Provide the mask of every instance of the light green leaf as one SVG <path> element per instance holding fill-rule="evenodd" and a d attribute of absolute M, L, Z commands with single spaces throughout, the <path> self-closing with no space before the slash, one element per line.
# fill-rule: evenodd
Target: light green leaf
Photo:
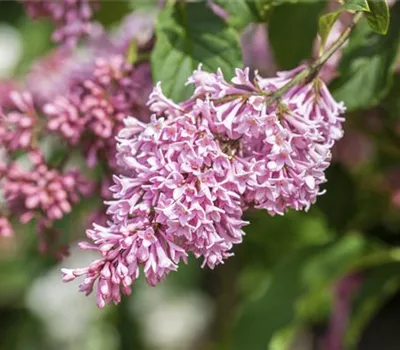
<path fill-rule="evenodd" d="M 18 24 L 18 27 L 22 36 L 23 44 L 23 54 L 21 59 L 16 66 L 14 73 L 17 75 L 23 75 L 29 70 L 33 61 L 39 56 L 44 54 L 52 48 L 51 38 L 52 26 L 49 21 L 34 21 L 29 18 L 23 17 Z"/>
<path fill-rule="evenodd" d="M 273 50 L 276 61 L 281 69 L 288 69 L 293 68 L 303 60 L 308 59 L 312 57 L 312 50 L 314 41 L 318 28 L 318 16 L 326 4 L 322 1 L 311 1 L 303 2 L 285 3 L 279 6 L 275 7 L 269 19 L 268 28 L 269 39 Z"/>
<path fill-rule="evenodd" d="M 137 61 L 138 57 L 138 51 L 137 44 L 135 40 L 133 40 L 130 44 L 128 48 L 127 56 L 126 59 L 129 64 L 133 64 Z"/>
<path fill-rule="evenodd" d="M 177 3 L 167 6 L 159 15 L 156 28 L 157 41 L 151 57 L 153 78 L 155 82 L 161 81 L 164 93 L 169 97 L 179 101 L 183 100 L 191 95 L 192 88 L 184 85 L 192 71 L 202 62 L 204 70 L 215 72 L 220 67 L 228 80 L 234 73 L 234 68 L 242 66 L 240 45 L 238 33 L 212 12 L 205 2 L 196 2 L 194 3 Z"/>
<path fill-rule="evenodd" d="M 157 9 L 159 6 L 159 0 L 149 0 L 143 1 L 131 0 L 127 0 L 127 1 L 130 7 L 131 11 L 144 10 L 149 10 Z"/>
<path fill-rule="evenodd" d="M 338 9 L 332 12 L 326 14 L 320 17 L 319 22 L 319 34 L 321 38 L 321 48 L 324 48 L 325 45 L 330 32 L 334 24 L 342 12 L 353 12 L 360 11 L 369 12 L 370 10 L 367 0 L 349 0 L 342 6 Z"/>
<path fill-rule="evenodd" d="M 340 77 L 333 82 L 331 86 L 334 96 L 338 100 L 344 101 L 348 111 L 353 111 L 359 109 L 364 109 L 372 107 L 379 103 L 387 94 L 391 87 L 400 40 L 400 34 L 398 26 L 393 20 L 389 28 L 387 36 L 382 36 L 374 33 L 365 21 L 361 21 L 357 26 L 351 36 L 348 45 L 345 47 L 339 69 L 340 71 Z M 393 14 L 400 17 L 400 1 L 393 8 Z"/>
<path fill-rule="evenodd" d="M 383 35 L 387 33 L 389 26 L 390 19 L 389 12 L 389 8 L 386 0 L 367 0 L 370 8 L 370 13 L 366 13 L 367 20 L 370 27 L 376 32 Z"/>

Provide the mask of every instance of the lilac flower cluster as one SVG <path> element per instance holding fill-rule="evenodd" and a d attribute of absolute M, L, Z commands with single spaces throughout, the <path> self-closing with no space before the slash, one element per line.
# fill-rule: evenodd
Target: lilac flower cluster
<path fill-rule="evenodd" d="M 0 107 L 0 116 L 1 120 L 0 127 L 0 138 L 3 146 L 12 151 L 29 149 L 33 141 L 34 127 L 38 119 L 38 117 L 33 102 L 31 94 L 26 92 L 11 91 L 9 95 L 10 101 L 5 108 Z"/>
<path fill-rule="evenodd" d="M 121 170 L 116 162 L 116 136 L 123 126 L 123 118 L 131 114 L 140 115 L 143 121 L 149 120 L 150 115 L 146 102 L 152 86 L 149 62 L 139 56 L 151 48 L 143 37 L 136 41 L 135 24 L 127 20 L 122 29 L 113 36 L 103 31 L 96 40 L 88 41 L 85 49 L 64 50 L 56 49 L 35 63 L 22 84 L 0 84 L 0 90 L 5 92 L 0 97 L 0 163 L 0 190 L 4 195 L 4 200 L 0 201 L 1 235 L 8 235 L 13 230 L 8 228 L 11 221 L 27 222 L 33 220 L 36 224 L 36 230 L 42 240 L 41 247 L 48 245 L 48 241 L 62 235 L 56 228 L 56 222 L 72 211 L 79 201 L 93 197 L 111 199 L 111 193 L 108 189 L 113 173 Z M 128 61 L 129 44 L 133 39 L 137 50 L 137 61 Z M 102 205 L 93 209 L 94 214 L 101 223 L 106 208 Z M 60 6 L 60 2 L 47 2 L 53 6 Z M 141 17 L 139 28 L 144 25 Z"/>
<path fill-rule="evenodd" d="M 91 190 L 91 184 L 85 180 L 77 170 L 73 170 L 61 173 L 55 169 L 50 169 L 46 164 L 41 154 L 37 152 L 30 152 L 29 156 L 32 166 L 27 172 L 17 166 L 17 164 L 12 164 L 8 170 L 3 185 L 3 189 L 9 208 L 13 213 L 18 215 L 22 223 L 28 222 L 34 217 L 36 212 L 42 213 L 40 216 L 42 221 L 50 224 L 53 221 L 61 218 L 72 210 L 72 205 L 78 201 L 80 197 L 90 194 Z"/>
<path fill-rule="evenodd" d="M 151 89 L 150 80 L 151 75 L 148 63 L 140 64 L 136 67 L 126 62 L 126 58 L 122 54 L 109 57 L 96 59 L 90 77 L 73 83 L 66 94 L 57 96 L 54 100 L 44 106 L 44 111 L 48 117 L 48 129 L 60 133 L 70 144 L 75 145 L 82 142 L 90 166 L 94 166 L 97 162 L 99 155 L 102 154 L 111 163 L 115 158 L 115 137 L 122 125 L 122 121 L 125 116 L 132 113 L 148 118 L 148 113 L 145 106 L 147 97 Z"/>
<path fill-rule="evenodd" d="M 188 100 L 178 104 L 164 96 L 158 84 L 149 97 L 150 110 L 154 113 L 149 124 L 144 124 L 131 116 L 125 120 L 125 128 L 119 131 L 117 161 L 122 170 L 118 176 L 114 176 L 113 199 L 107 202 L 110 219 L 105 226 L 94 224 L 93 229 L 87 231 L 87 236 L 93 243 L 81 243 L 80 248 L 97 250 L 102 256 L 87 268 L 63 269 L 64 281 L 70 281 L 79 276 L 86 276 L 79 289 L 89 295 L 95 287 L 98 306 L 103 307 L 110 302 L 119 303 L 122 294 L 129 294 L 133 283 L 138 278 L 141 267 L 149 285 L 156 285 L 171 271 L 176 270 L 180 262 L 185 262 L 189 253 L 204 259 L 202 264 L 213 268 L 230 256 L 233 245 L 241 242 L 244 234 L 242 227 L 248 223 L 242 220 L 243 211 L 250 207 L 265 209 L 272 215 L 282 214 L 290 208 L 307 210 L 321 192 L 320 185 L 326 181 L 324 173 L 329 164 L 333 144 L 341 137 L 344 106 L 334 101 L 323 82 L 318 79 L 296 86 L 283 95 L 277 102 L 269 103 L 272 94 L 291 80 L 302 67 L 293 71 L 279 73 L 277 77 L 264 79 L 257 74 L 251 78 L 249 70 L 237 69 L 231 84 L 227 82 L 220 71 L 215 74 L 202 71 L 200 66 L 187 81 L 195 87 L 194 95 Z"/>
<path fill-rule="evenodd" d="M 50 18 L 53 23 L 55 24 L 56 28 L 52 35 L 52 39 L 57 43 L 61 43 L 69 47 L 75 46 L 79 38 L 90 33 L 91 27 L 92 25 L 90 21 L 94 10 L 98 7 L 98 3 L 96 1 L 86 0 L 60 0 L 56 1 L 40 0 L 22 0 L 22 2 L 30 16 L 34 18 Z"/>

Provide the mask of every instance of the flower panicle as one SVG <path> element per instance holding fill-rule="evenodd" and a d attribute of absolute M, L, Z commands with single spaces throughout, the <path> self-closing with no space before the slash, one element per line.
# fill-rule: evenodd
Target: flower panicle
<path fill-rule="evenodd" d="M 97 250 L 101 257 L 87 268 L 63 269 L 64 281 L 69 281 L 81 276 L 85 276 L 80 289 L 89 295 L 95 289 L 99 308 L 111 302 L 119 303 L 122 294 L 130 294 L 132 285 L 142 270 L 148 283 L 153 286 L 163 280 L 170 271 L 175 271 L 180 263 L 185 263 L 189 254 L 203 258 L 203 266 L 213 268 L 232 255 L 233 246 L 242 242 L 244 234 L 243 227 L 249 223 L 242 219 L 244 210 L 251 207 L 267 210 L 271 215 L 282 215 L 289 209 L 308 210 L 322 192 L 319 186 L 326 181 L 324 173 L 330 162 L 332 145 L 342 136 L 342 129 L 344 106 L 333 99 L 323 82 L 317 78 L 310 82 L 300 83 L 288 91 L 274 104 L 267 103 L 272 93 L 285 86 L 302 67 L 264 79 L 256 73 L 251 75 L 249 69 L 238 69 L 231 82 L 226 81 L 221 71 L 210 73 L 203 71 L 200 66 L 187 81 L 195 87 L 193 97 L 179 104 L 164 96 L 159 83 L 149 97 L 149 108 L 154 113 L 149 124 L 128 116 L 117 136 L 117 163 L 121 171 L 112 178 L 114 183 L 110 188 L 113 198 L 107 202 L 109 219 L 106 225 L 95 225 L 86 233 L 91 243 L 82 243 L 80 248 Z"/>
<path fill-rule="evenodd" d="M 60 0 L 56 1 L 40 0 L 21 0 L 28 14 L 33 18 L 48 18 L 53 22 L 56 27 L 52 34 L 53 41 L 64 45 L 69 48 L 73 47 L 77 44 L 79 39 L 84 36 L 90 34 L 93 26 L 91 19 L 95 10 L 97 9 L 99 5 L 98 1 L 86 0 Z"/>

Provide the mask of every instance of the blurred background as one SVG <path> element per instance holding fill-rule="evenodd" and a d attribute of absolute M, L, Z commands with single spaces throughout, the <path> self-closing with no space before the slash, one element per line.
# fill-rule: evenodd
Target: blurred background
<path fill-rule="evenodd" d="M 391 350 L 400 349 L 400 77 L 393 65 L 391 78 L 393 82 L 378 103 L 372 107 L 356 109 L 346 116 L 345 137 L 335 146 L 333 162 L 327 173 L 326 192 L 309 212 L 290 212 L 283 217 L 272 217 L 265 213 L 246 213 L 247 218 L 251 223 L 246 229 L 247 234 L 243 243 L 235 247 L 235 256 L 213 271 L 200 268 L 200 262 L 193 259 L 155 288 L 148 286 L 142 279 L 136 283 L 131 296 L 124 298 L 120 305 L 98 310 L 93 296 L 87 297 L 77 291 L 77 283 L 62 284 L 60 266 L 84 266 L 96 257 L 75 248 L 75 241 L 84 237 L 84 220 L 89 212 L 83 205 L 79 213 L 66 216 L 59 225 L 73 237 L 69 256 L 62 263 L 52 256 L 40 254 L 34 225 L 15 225 L 15 236 L 0 239 L 0 349 L 25 350 L 117 350 L 140 349 L 163 350 L 251 349 L 295 350 L 330 349 Z M 23 77 L 29 70 L 33 62 L 53 49 L 54 45 L 51 41 L 52 24 L 46 20 L 34 20 L 28 17 L 19 1 L 0 1 L 0 85 Z M 271 49 L 266 25 L 252 24 L 245 29 L 241 38 L 245 64 L 268 76 L 292 63 L 281 60 Z M 151 2 L 104 2 L 103 9 L 94 17 L 110 30 L 117 27 L 120 19 L 126 11 L 138 10 L 153 13 L 158 7 Z M 272 15 L 271 21 L 285 21 L 285 15 L 298 11 L 289 4 Z M 400 39 L 400 19 L 393 15 L 391 24 Z M 71 243 L 67 236 L 64 243 Z"/>

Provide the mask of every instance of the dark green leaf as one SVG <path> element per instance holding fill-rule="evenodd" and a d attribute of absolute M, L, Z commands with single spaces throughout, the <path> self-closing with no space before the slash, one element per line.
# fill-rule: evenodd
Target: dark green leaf
<path fill-rule="evenodd" d="M 349 111 L 368 108 L 374 106 L 382 100 L 390 89 L 398 51 L 400 39 L 400 33 L 398 25 L 395 20 L 393 20 L 389 28 L 387 36 L 382 36 L 373 32 L 365 21 L 360 22 L 351 35 L 348 45 L 345 47 L 339 69 L 341 74 L 339 78 L 332 83 L 332 90 L 335 98 L 344 102 Z M 397 16 L 397 22 L 400 15 L 400 1 L 393 8 L 393 19 Z"/>
<path fill-rule="evenodd" d="M 311 58 L 313 45 L 318 29 L 318 16 L 326 4 L 321 1 L 307 1 L 309 2 L 288 3 L 278 6 L 272 12 L 269 22 L 269 39 L 276 59 L 280 68 L 285 69 L 293 68 L 303 60 Z"/>
<path fill-rule="evenodd" d="M 214 3 L 222 8 L 228 15 L 227 21 L 235 28 L 242 29 L 252 22 L 258 22 L 260 19 L 258 15 L 257 10 L 255 7 L 255 2 L 251 1 L 241 0 L 237 0 L 233 1 L 229 0 L 215 0 Z"/>
<path fill-rule="evenodd" d="M 265 211 L 256 211 L 246 214 L 246 219 L 250 222 L 249 226 L 245 227 L 246 235 L 246 239 L 241 247 L 240 254 L 243 254 L 243 260 L 248 264 L 254 262 L 269 268 L 275 266 L 277 262 L 281 261 L 283 255 L 289 254 L 309 245 L 320 245 L 331 240 L 335 234 L 327 228 L 324 214 L 315 207 L 309 213 L 294 211 L 290 211 L 283 216 L 271 216 Z"/>
<path fill-rule="evenodd" d="M 261 0 L 257 1 L 253 1 L 253 7 L 254 7 L 258 17 L 259 21 L 264 22 L 268 21 L 269 16 L 274 7 L 282 4 L 285 2 L 290 1 L 292 0 Z"/>
<path fill-rule="evenodd" d="M 99 10 L 94 13 L 94 18 L 105 26 L 110 26 L 121 20 L 126 14 L 130 12 L 132 6 L 130 1 L 122 0 L 118 0 L 114 1 L 101 1 L 99 6 Z"/>
<path fill-rule="evenodd" d="M 347 348 L 354 348 L 356 347 L 363 330 L 370 320 L 375 316 L 377 312 L 382 306 L 386 300 L 399 290 L 400 286 L 400 279 L 399 275 L 400 267 L 400 262 L 394 262 L 379 266 L 378 266 L 370 271 L 363 282 L 361 289 L 357 294 L 352 306 L 351 316 L 347 330 L 345 342 L 346 341 Z"/>
<path fill-rule="evenodd" d="M 192 92 L 191 87 L 185 86 L 185 82 L 195 68 L 202 63 L 205 70 L 214 71 L 221 68 L 227 79 L 233 75 L 235 67 L 241 67 L 241 52 L 238 34 L 234 29 L 230 27 L 210 10 L 205 2 L 197 2 L 195 3 L 177 3 L 172 6 L 167 6 L 160 14 L 157 22 L 156 31 L 157 41 L 151 57 L 153 77 L 155 81 L 161 81 L 164 93 L 169 97 L 179 101 L 189 97 Z"/>
<path fill-rule="evenodd" d="M 2 1 L 0 1 L 0 23 L 4 22 L 16 25 L 24 15 L 24 11 L 22 6 L 16 2 Z"/>
<path fill-rule="evenodd" d="M 400 119 L 400 92 L 399 94 L 400 88 L 400 75 L 395 75 L 393 80 L 393 84 L 387 97 L 384 102 L 384 107 L 385 109 L 393 119 Z"/>
<path fill-rule="evenodd" d="M 366 13 L 367 20 L 371 28 L 376 32 L 383 35 L 387 33 L 389 26 L 390 19 L 389 14 L 389 8 L 387 4 L 386 0 L 368 0 L 368 4 L 370 9 L 370 13 Z"/>
<path fill-rule="evenodd" d="M 335 229 L 343 232 L 347 227 L 356 212 L 356 200 L 355 185 L 350 175 L 343 168 L 338 165 L 332 165 L 327 172 L 327 182 L 324 186 L 326 193 L 318 198 L 317 204 L 326 215 L 328 224 Z"/>

